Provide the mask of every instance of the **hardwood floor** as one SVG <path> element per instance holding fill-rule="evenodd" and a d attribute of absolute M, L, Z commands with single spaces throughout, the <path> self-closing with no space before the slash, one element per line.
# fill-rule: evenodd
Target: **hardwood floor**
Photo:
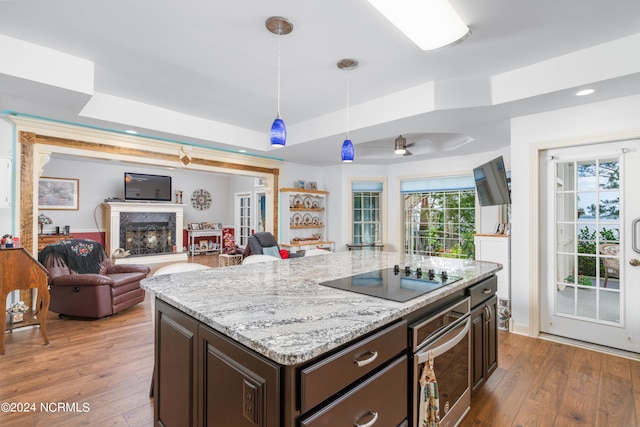
<path fill-rule="evenodd" d="M 148 395 L 153 366 L 153 338 L 149 295 L 143 303 L 113 317 L 92 321 L 61 319 L 53 312 L 48 315 L 47 326 L 50 345 L 44 346 L 38 329 L 19 330 L 7 335 L 6 355 L 0 356 L 0 403 L 35 404 L 29 412 L 13 413 L 0 412 L 0 426 L 153 426 L 153 401 Z M 533 339 L 500 331 L 499 368 L 474 398 L 471 410 L 460 426 L 640 426 L 640 362 L 539 339 Z M 189 261 L 217 266 L 217 256 L 198 256 Z M 154 271 L 162 265 L 153 265 Z"/>
<path fill-rule="evenodd" d="M 535 339 L 499 331 L 499 366 L 497 370 L 472 400 L 472 409 L 463 421 L 460 427 L 475 426 L 634 426 L 640 425 L 640 362 L 637 361 L 540 339 Z"/>

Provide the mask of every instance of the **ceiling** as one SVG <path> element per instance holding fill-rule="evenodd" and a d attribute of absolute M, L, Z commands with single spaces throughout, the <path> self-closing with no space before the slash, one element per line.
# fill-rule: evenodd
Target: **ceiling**
<path fill-rule="evenodd" d="M 421 51 L 365 0 L 273 1 L 239 0 L 120 0 L 111 2 L 91 0 L 0 0 L 0 34 L 92 62 L 93 88 L 85 92 L 34 82 L 28 75 L 8 76 L 0 58 L 0 109 L 60 121 L 122 131 L 133 129 L 145 135 L 183 143 L 270 156 L 301 164 L 322 166 L 340 164 L 339 151 L 348 126 L 355 149 L 355 164 L 383 164 L 494 151 L 509 145 L 510 117 L 640 93 L 640 65 L 617 64 L 613 54 L 626 43 L 636 43 L 640 30 L 640 2 L 633 0 L 536 0 L 450 0 L 471 30 L 471 35 L 459 44 L 432 52 Z M 277 110 L 277 49 L 281 51 L 281 113 L 288 130 L 287 147 L 275 150 L 268 146 L 268 132 Z M 276 14 L 287 18 L 295 25 L 292 34 L 278 37 L 265 29 L 265 19 Z M 393 155 L 393 140 L 401 133 L 406 137 L 413 156 Z M 355 71 L 342 71 L 335 65 L 342 58 L 355 58 L 361 63 Z M 42 69 L 55 73 L 65 71 L 54 59 L 40 62 Z M 575 89 L 591 86 L 597 91 L 589 97 L 574 97 Z M 557 72 L 537 77 L 536 70 L 553 70 L 557 65 Z M 582 61 L 585 73 L 569 71 Z M 570 56 L 580 50 L 584 55 Z"/>

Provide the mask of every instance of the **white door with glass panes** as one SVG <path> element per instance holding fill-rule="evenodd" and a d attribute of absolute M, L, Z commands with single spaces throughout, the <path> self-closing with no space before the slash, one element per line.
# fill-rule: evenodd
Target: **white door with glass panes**
<path fill-rule="evenodd" d="M 251 203 L 252 195 L 249 191 L 248 193 L 236 193 L 235 198 L 235 235 L 237 244 L 241 247 L 246 247 L 248 241 L 248 237 L 252 234 L 252 212 Z"/>
<path fill-rule="evenodd" d="M 544 185 L 548 203 L 546 220 L 544 226 L 546 237 L 542 253 L 545 257 L 546 274 L 541 275 L 543 290 L 541 294 L 541 332 L 629 351 L 640 352 L 640 239 L 640 140 L 549 150 L 546 154 L 546 179 Z"/>

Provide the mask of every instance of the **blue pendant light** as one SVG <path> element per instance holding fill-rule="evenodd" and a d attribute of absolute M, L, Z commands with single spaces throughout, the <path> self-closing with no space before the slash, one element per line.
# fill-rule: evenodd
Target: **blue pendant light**
<path fill-rule="evenodd" d="M 286 144 L 286 126 L 280 115 L 280 43 L 278 43 L 278 67 L 277 90 L 277 116 L 271 127 L 270 134 L 271 147 L 284 147 Z M 265 25 L 270 32 L 277 35 L 285 35 L 291 33 L 293 29 L 293 26 L 291 22 L 285 18 L 277 16 L 274 16 L 267 19 Z"/>
<path fill-rule="evenodd" d="M 347 105 L 346 109 L 347 117 L 347 133 L 346 138 L 342 144 L 341 153 L 341 159 L 343 163 L 352 163 L 354 160 L 354 147 L 352 142 L 349 138 L 349 97 L 350 91 L 349 84 L 349 80 L 347 77 Z M 342 59 L 337 63 L 338 69 L 349 71 L 357 68 L 359 64 L 358 60 L 352 59 Z"/>
<path fill-rule="evenodd" d="M 271 127 L 270 134 L 271 147 L 284 147 L 286 143 L 286 127 L 284 121 L 280 117 L 279 112 Z"/>
<path fill-rule="evenodd" d="M 354 158 L 354 148 L 351 140 L 346 138 L 342 145 L 341 154 L 341 158 L 343 163 L 349 163 L 353 162 Z"/>

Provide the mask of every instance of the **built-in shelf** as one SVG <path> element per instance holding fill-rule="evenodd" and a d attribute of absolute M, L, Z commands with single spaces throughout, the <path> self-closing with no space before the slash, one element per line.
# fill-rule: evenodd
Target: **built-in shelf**
<path fill-rule="evenodd" d="M 327 202 L 329 191 L 287 188 L 281 188 L 280 193 L 281 218 L 283 222 L 281 226 L 280 243 L 281 247 L 291 250 L 303 250 L 321 247 L 334 250 L 334 242 L 327 241 L 325 236 Z"/>

